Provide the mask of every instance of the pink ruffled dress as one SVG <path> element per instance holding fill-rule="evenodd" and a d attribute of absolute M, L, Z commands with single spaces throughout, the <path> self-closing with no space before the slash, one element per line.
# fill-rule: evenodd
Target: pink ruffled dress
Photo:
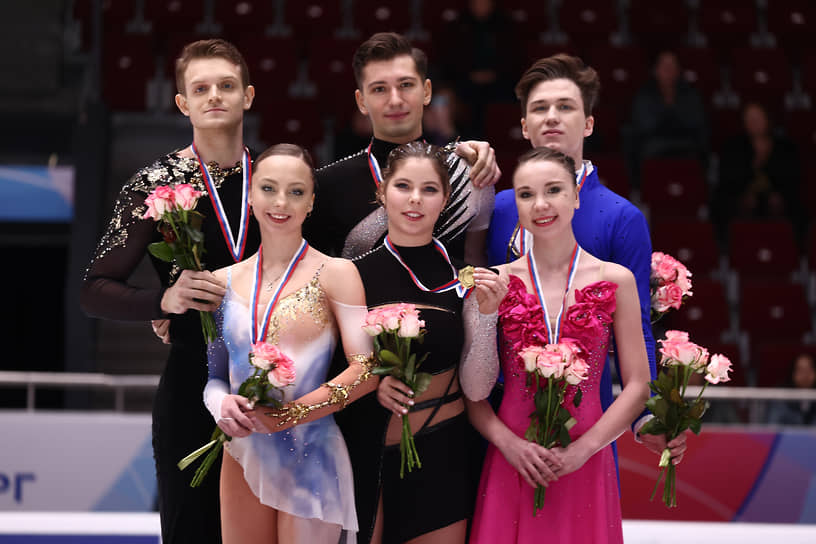
<path fill-rule="evenodd" d="M 606 447 L 594 455 L 577 471 L 562 477 L 547 488 L 544 507 L 534 516 L 534 490 L 507 461 L 498 449 L 490 444 L 482 471 L 470 544 L 521 543 L 609 543 L 622 542 L 620 501 L 616 471 L 611 446 Z M 509 289 L 499 308 L 500 360 L 505 382 L 504 393 L 498 416 L 513 432 L 522 437 L 530 422 L 529 416 L 533 410 L 533 387 L 527 387 L 523 363 L 517 354 L 520 349 L 531 344 L 546 345 L 546 331 L 543 312 L 536 296 L 527 292 L 521 279 L 511 275 Z M 599 281 L 575 291 L 575 303 L 565 310 L 561 337 L 578 340 L 588 352 L 589 378 L 580 384 L 584 398 L 578 408 L 572 406 L 571 397 L 564 402 L 578 423 L 569 431 L 573 441 L 589 429 L 603 415 L 598 388 L 608 349 L 617 285 L 606 281 Z"/>

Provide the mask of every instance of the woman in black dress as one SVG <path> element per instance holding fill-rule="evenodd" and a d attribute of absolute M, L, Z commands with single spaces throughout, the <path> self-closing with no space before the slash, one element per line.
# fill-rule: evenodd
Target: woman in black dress
<path fill-rule="evenodd" d="M 427 333 L 422 344 L 414 344 L 418 357 L 430 354 L 420 369 L 434 376 L 427 391 L 413 399 L 407 386 L 390 377 L 382 378 L 377 392 L 361 399 L 336 416 L 346 439 L 353 465 L 359 528 L 359 542 L 463 543 L 475 496 L 475 483 L 471 453 L 475 433 L 467 421 L 457 374 L 465 333 L 462 317 L 463 301 L 461 284 L 440 292 L 433 292 L 457 277 L 457 266 L 451 263 L 442 245 L 432 237 L 434 225 L 450 194 L 450 186 L 444 158 L 436 147 L 422 142 L 412 142 L 392 150 L 377 196 L 388 214 L 388 233 L 385 244 L 355 261 L 364 285 L 369 309 L 399 303 L 415 303 L 426 326 Z M 403 417 L 409 417 L 422 467 L 399 477 L 400 465 L 399 443 Z"/>

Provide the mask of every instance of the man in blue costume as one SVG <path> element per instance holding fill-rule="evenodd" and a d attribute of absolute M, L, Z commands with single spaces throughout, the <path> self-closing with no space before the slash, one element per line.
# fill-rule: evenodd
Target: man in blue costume
<path fill-rule="evenodd" d="M 652 250 L 648 225 L 642 213 L 628 200 L 612 192 L 600 183 L 597 170 L 583 155 L 584 139 L 592 134 L 595 122 L 592 112 L 598 100 L 600 82 L 596 71 L 577 57 L 560 54 L 537 60 L 522 76 L 515 89 L 522 108 L 521 126 L 523 135 L 535 147 L 548 147 L 569 155 L 580 168 L 575 177 L 579 188 L 580 208 L 576 210 L 572 224 L 576 239 L 583 249 L 602 260 L 614 262 L 627 267 L 635 275 L 641 306 L 642 327 L 653 379 L 656 373 L 655 344 L 650 319 L 650 266 Z M 488 236 L 488 258 L 491 265 L 511 261 L 520 255 L 525 246 L 524 232 L 519 226 L 514 191 L 510 189 L 497 194 Z M 601 386 L 601 396 L 604 409 L 613 401 L 610 365 L 605 365 Z M 650 450 L 660 454 L 666 446 L 666 436 L 643 435 L 638 437 Z M 669 444 L 675 464 L 680 462 L 686 448 L 684 433 Z M 632 426 L 635 433 L 652 416 L 647 412 Z"/>

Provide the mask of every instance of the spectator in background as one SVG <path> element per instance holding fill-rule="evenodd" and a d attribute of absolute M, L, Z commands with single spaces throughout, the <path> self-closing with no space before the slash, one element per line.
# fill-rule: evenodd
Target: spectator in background
<path fill-rule="evenodd" d="M 756 219 L 790 219 L 800 234 L 804 223 L 798 200 L 801 176 L 798 154 L 793 144 L 786 138 L 773 131 L 767 110 L 760 103 L 750 102 L 745 105 L 743 112 L 743 132 L 726 142 L 720 157 L 719 182 L 712 204 L 714 221 L 724 230 L 731 219 L 739 218 Z"/>
<path fill-rule="evenodd" d="M 682 78 L 680 66 L 676 53 L 670 51 L 663 51 L 656 57 L 651 78 L 638 91 L 633 102 L 627 141 L 627 153 L 633 183 L 638 187 L 640 164 L 643 159 L 654 157 L 688 157 L 697 158 L 704 162 L 708 151 L 708 136 L 702 99 L 698 91 Z"/>
<path fill-rule="evenodd" d="M 468 111 L 469 124 L 466 128 L 468 137 L 483 137 L 484 127 L 484 111 L 487 104 L 498 101 L 512 101 L 515 97 L 510 93 L 517 70 L 511 60 L 519 57 L 518 52 L 522 50 L 515 42 L 514 37 L 516 33 L 510 20 L 493 0 L 469 0 L 467 9 L 457 21 L 444 30 L 444 73 L 454 81 L 457 91 Z"/>
<path fill-rule="evenodd" d="M 768 422 L 772 424 L 789 425 L 812 425 L 816 420 L 816 401 L 810 400 L 791 400 L 789 401 L 778 401 L 770 403 L 768 414 Z M 816 390 L 816 361 L 812 355 L 807 353 L 801 353 L 794 359 L 785 387 L 808 390 Z"/>

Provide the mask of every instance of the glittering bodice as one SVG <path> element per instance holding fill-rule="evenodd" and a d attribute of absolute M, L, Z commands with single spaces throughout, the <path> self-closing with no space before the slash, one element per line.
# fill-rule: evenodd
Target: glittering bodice
<path fill-rule="evenodd" d="M 309 282 L 279 300 L 271 315 L 267 341 L 276 345 L 294 361 L 297 378 L 294 386 L 285 388 L 285 400 L 291 400 L 320 387 L 326 380 L 332 353 L 337 339 L 336 325 L 327 295 L 323 289 L 316 274 Z M 224 336 L 230 355 L 230 384 L 234 394 L 243 381 L 251 375 L 251 368 L 248 362 L 250 315 L 249 302 L 230 288 L 222 303 L 224 326 Z"/>
<path fill-rule="evenodd" d="M 511 274 L 508 292 L 499 307 L 500 358 L 505 381 L 504 395 L 498 416 L 515 432 L 522 434 L 529 424 L 529 415 L 533 410 L 533 397 L 534 389 L 526 384 L 527 374 L 518 353 L 521 349 L 530 345 L 546 345 L 547 335 L 543 312 L 536 295 L 527 292 L 523 280 Z M 580 384 L 584 399 L 578 408 L 573 407 L 571 402 L 565 403 L 578 422 L 569 432 L 574 439 L 587 430 L 600 416 L 602 412 L 598 388 L 609 347 L 610 329 L 615 308 L 615 292 L 618 285 L 605 281 L 597 281 L 575 291 L 575 302 L 564 311 L 561 338 L 570 338 L 581 343 L 588 355 L 587 362 L 590 368 L 588 379 Z"/>

